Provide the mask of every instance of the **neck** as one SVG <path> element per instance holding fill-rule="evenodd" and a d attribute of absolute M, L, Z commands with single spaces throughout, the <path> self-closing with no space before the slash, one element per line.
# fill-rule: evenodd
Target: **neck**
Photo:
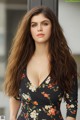
<path fill-rule="evenodd" d="M 48 50 L 49 45 L 47 44 L 39 44 L 35 45 L 36 49 L 35 50 L 34 55 L 41 57 L 42 56 L 48 56 L 49 54 L 49 48 Z"/>

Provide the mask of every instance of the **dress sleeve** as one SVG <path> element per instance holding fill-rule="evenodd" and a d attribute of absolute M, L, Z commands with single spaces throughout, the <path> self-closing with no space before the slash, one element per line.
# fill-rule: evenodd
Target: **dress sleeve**
<path fill-rule="evenodd" d="M 72 76 L 72 78 L 74 82 L 73 89 L 70 94 L 65 92 L 64 94 L 65 98 L 67 111 L 66 116 L 67 117 L 71 117 L 76 118 L 77 111 L 78 101 L 78 88 L 77 79 L 77 75 L 76 74 Z"/>

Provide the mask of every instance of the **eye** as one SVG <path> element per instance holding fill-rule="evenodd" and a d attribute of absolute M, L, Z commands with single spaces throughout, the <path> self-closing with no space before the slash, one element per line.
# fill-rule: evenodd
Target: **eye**
<path fill-rule="evenodd" d="M 42 23 L 46 26 L 49 24 L 47 23 Z"/>
<path fill-rule="evenodd" d="M 34 27 L 38 24 L 32 24 L 31 27 Z"/>

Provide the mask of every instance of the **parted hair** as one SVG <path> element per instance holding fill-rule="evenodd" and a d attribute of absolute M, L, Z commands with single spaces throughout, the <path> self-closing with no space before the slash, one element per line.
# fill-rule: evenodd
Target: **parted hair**
<path fill-rule="evenodd" d="M 5 93 L 9 96 L 17 96 L 18 94 L 21 81 L 21 77 L 22 71 L 27 65 L 29 61 L 33 55 L 35 50 L 35 44 L 30 32 L 31 18 L 36 15 L 41 14 L 42 14 L 51 21 L 52 27 L 51 34 L 49 42 L 49 51 L 51 58 L 50 63 L 51 67 L 50 74 L 52 82 L 52 84 L 55 82 L 57 82 L 62 90 L 67 91 L 65 92 L 70 92 L 73 87 L 75 80 L 76 82 L 77 76 L 77 66 L 72 54 L 72 53 L 67 43 L 67 41 L 63 33 L 62 27 L 60 25 L 57 17 L 50 8 L 43 6 L 39 6 L 33 8 L 26 13 L 19 24 L 18 29 L 15 36 L 14 36 L 11 48 L 9 54 L 6 70 L 4 86 L 5 90 Z"/>

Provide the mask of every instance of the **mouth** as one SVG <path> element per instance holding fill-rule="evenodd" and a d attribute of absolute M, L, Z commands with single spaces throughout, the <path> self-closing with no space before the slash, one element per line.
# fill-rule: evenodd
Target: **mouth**
<path fill-rule="evenodd" d="M 37 34 L 38 37 L 43 37 L 45 35 L 43 34 Z"/>

